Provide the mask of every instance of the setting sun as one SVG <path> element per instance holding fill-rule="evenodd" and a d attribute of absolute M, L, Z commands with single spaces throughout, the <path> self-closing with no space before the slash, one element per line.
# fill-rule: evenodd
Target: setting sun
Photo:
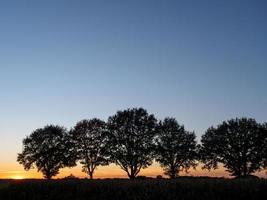
<path fill-rule="evenodd" d="M 24 177 L 20 175 L 14 175 L 16 176 L 12 176 L 11 179 L 18 180 L 24 179 Z"/>

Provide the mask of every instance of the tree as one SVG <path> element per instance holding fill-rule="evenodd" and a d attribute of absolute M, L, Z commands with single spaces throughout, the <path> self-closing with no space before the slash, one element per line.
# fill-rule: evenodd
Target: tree
<path fill-rule="evenodd" d="M 105 122 L 95 118 L 90 120 L 83 120 L 77 123 L 75 127 L 70 132 L 70 138 L 75 148 L 76 154 L 78 159 L 82 165 L 82 171 L 86 173 L 90 176 L 90 179 L 93 179 L 93 174 L 95 169 L 99 166 L 104 165 L 108 165 L 107 142 L 106 126 Z"/>
<path fill-rule="evenodd" d="M 264 153 L 263 158 L 264 156 L 264 164 L 263 164 L 265 169 L 267 170 L 267 135 L 265 138 L 265 143 L 264 147 L 265 145 Z M 264 123 L 262 126 L 262 133 L 263 131 L 266 136 L 267 134 L 267 123 Z M 267 171 L 266 172 L 267 174 Z"/>
<path fill-rule="evenodd" d="M 218 163 L 222 163 L 227 170 L 232 176 L 239 177 L 245 177 L 259 170 L 261 170 L 264 165 L 264 153 L 266 156 L 266 140 L 267 136 L 266 132 L 261 124 L 257 123 L 254 119 L 243 118 L 239 119 L 238 118 L 225 121 L 216 128 L 210 127 L 202 137 L 201 141 L 202 145 L 200 152 L 202 161 L 205 163 L 203 168 L 210 169 L 214 168 L 215 170 L 218 166 Z"/>
<path fill-rule="evenodd" d="M 162 121 L 160 121 L 157 129 L 156 144 L 156 161 L 160 163 L 161 167 L 164 169 L 165 175 L 167 175 L 171 178 L 176 178 L 179 174 L 179 172 L 184 170 L 187 172 L 190 167 L 196 168 L 196 164 L 197 156 L 197 150 L 196 137 L 194 132 L 189 132 L 184 129 L 184 126 L 179 125 L 177 121 L 173 118 L 166 118 Z"/>
<path fill-rule="evenodd" d="M 152 164 L 153 158 L 153 152 L 154 148 L 153 139 L 155 134 L 156 120 L 154 115 L 149 115 L 147 111 L 142 108 L 134 108 L 122 111 L 118 111 L 114 116 L 109 117 L 108 122 L 108 128 L 110 135 L 110 152 L 111 158 L 113 162 L 121 167 L 127 174 L 130 179 L 134 179 L 143 167 L 145 168 Z"/>
<path fill-rule="evenodd" d="M 42 171 L 44 178 L 49 179 L 58 174 L 60 168 L 67 167 L 75 166 L 75 161 L 70 153 L 71 151 L 70 147 L 65 138 L 67 132 L 65 128 L 60 126 L 48 125 L 43 128 L 40 128 L 34 131 L 28 136 L 23 140 L 23 149 L 22 153 L 19 153 L 18 156 L 17 161 L 24 166 L 24 169 L 27 170 L 36 167 L 38 171 Z"/>

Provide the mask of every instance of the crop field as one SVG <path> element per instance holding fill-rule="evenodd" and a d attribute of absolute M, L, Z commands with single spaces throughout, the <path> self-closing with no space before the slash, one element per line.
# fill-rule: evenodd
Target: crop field
<path fill-rule="evenodd" d="M 43 180 L 0 180 L 0 199 L 3 200 L 88 200 L 103 200 L 107 199 L 114 200 L 155 200 L 159 199 L 166 200 L 172 200 L 176 199 L 187 200 L 191 199 L 206 200 L 214 200 L 253 199 L 258 200 L 263 199 L 267 199 L 267 179 L 261 179 L 256 180 L 252 179 L 235 179 L 203 178 L 179 178 L 174 180 L 162 179 L 127 180 L 119 179 L 91 180 L 81 179 L 83 180 L 53 180 L 49 181 Z"/>

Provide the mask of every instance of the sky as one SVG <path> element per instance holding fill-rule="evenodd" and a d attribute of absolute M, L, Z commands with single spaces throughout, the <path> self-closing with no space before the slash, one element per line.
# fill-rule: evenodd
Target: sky
<path fill-rule="evenodd" d="M 259 122 L 267 122 L 267 94 L 266 90 L 267 80 L 267 2 L 263 0 L 175 0 L 94 0 L 49 0 L 43 1 L 37 0 L 2 0 L 0 4 L 0 155 L 0 178 L 17 177 L 42 177 L 33 170 L 24 173 L 23 167 L 16 162 L 17 153 L 22 151 L 22 140 L 34 130 L 48 124 L 59 124 L 71 129 L 78 120 L 96 117 L 105 120 L 119 110 L 132 107 L 143 107 L 160 119 L 168 116 L 174 117 L 190 131 L 195 131 L 198 141 L 208 127 L 218 124 L 227 119 L 246 116 L 254 118 Z M 126 175 L 116 165 L 98 169 L 95 177 L 122 177 Z M 144 175 L 154 176 L 163 172 L 156 163 L 149 168 L 143 171 Z M 78 176 L 85 176 L 79 167 L 63 170 L 60 177 L 72 173 Z M 209 175 L 225 175 L 221 170 L 210 172 Z M 191 173 L 204 174 L 207 173 L 199 170 Z"/>

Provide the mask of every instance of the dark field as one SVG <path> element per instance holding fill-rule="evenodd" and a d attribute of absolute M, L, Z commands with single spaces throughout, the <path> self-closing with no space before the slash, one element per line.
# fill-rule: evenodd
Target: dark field
<path fill-rule="evenodd" d="M 159 179 L 137 180 L 132 181 L 128 180 L 119 180 L 115 179 L 107 180 L 54 180 L 50 181 L 40 180 L 0 180 L 0 199 L 4 200 L 83 200 L 88 199 L 97 200 L 103 200 L 107 199 L 114 200 L 152 200 L 161 199 L 168 200 L 181 199 L 216 200 L 251 199 L 259 200 L 262 199 L 267 199 L 267 180 L 259 179 L 258 180 L 250 179 L 229 180 L 225 179 L 197 178 L 180 178 L 175 180 Z"/>

